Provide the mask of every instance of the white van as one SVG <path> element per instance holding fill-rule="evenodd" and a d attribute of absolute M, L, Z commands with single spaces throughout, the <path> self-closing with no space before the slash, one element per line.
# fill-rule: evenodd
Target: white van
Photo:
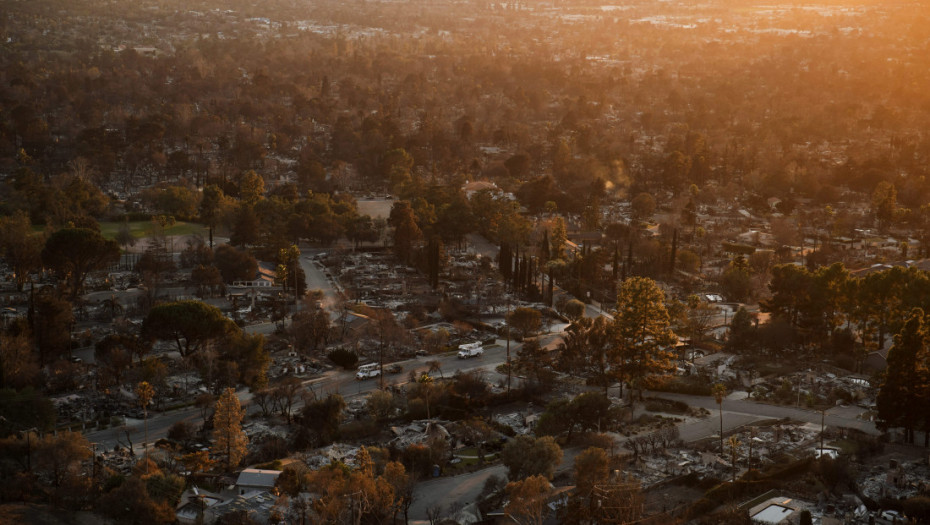
<path fill-rule="evenodd" d="M 458 359 L 465 359 L 473 357 L 481 357 L 483 353 L 483 350 L 480 342 L 476 342 L 472 343 L 459 345 Z"/>
<path fill-rule="evenodd" d="M 381 372 L 380 371 L 380 367 L 378 363 L 371 363 L 369 364 L 361 365 L 358 369 L 356 376 L 356 380 L 363 380 L 379 376 Z"/>

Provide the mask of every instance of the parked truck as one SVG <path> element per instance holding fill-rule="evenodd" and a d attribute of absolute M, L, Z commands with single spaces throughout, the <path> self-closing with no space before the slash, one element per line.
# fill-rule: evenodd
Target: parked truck
<path fill-rule="evenodd" d="M 356 380 L 365 380 L 371 378 L 380 376 L 380 367 L 378 363 L 372 363 L 370 364 L 361 365 L 358 369 L 356 376 Z"/>
<path fill-rule="evenodd" d="M 483 355 L 483 349 L 480 342 L 476 342 L 472 343 L 459 345 L 458 358 L 465 359 L 475 357 L 479 357 Z"/>

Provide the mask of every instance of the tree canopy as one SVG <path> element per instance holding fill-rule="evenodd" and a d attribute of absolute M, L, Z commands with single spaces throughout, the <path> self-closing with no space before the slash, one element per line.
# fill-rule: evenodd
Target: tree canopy
<path fill-rule="evenodd" d="M 50 235 L 41 254 L 43 264 L 55 271 L 66 283 L 72 299 L 76 298 L 81 291 L 88 273 L 105 268 L 118 261 L 120 252 L 118 242 L 111 240 L 107 240 L 97 231 L 85 228 L 63 228 Z"/>
<path fill-rule="evenodd" d="M 894 338 L 894 344 L 888 352 L 887 367 L 883 375 L 876 403 L 878 414 L 877 424 L 882 430 L 900 426 L 904 429 L 907 442 L 913 442 L 915 430 L 930 431 L 930 417 L 925 407 L 930 400 L 930 332 L 927 327 L 924 310 L 915 308 L 908 317 L 902 329 Z"/>
<path fill-rule="evenodd" d="M 672 348 L 678 340 L 671 328 L 669 315 L 665 305 L 665 294 L 652 279 L 638 277 L 634 277 L 622 282 L 617 300 L 617 310 L 612 324 L 613 350 L 618 366 L 626 380 L 635 388 L 641 389 L 643 380 L 652 374 L 666 375 L 672 370 L 675 356 Z"/>
<path fill-rule="evenodd" d="M 175 341 L 177 349 L 182 356 L 188 356 L 197 352 L 207 344 L 224 336 L 228 333 L 236 333 L 240 329 L 217 308 L 195 300 L 184 300 L 159 304 L 152 308 L 143 323 L 143 335 L 149 338 Z"/>
<path fill-rule="evenodd" d="M 538 438 L 534 438 L 530 436 L 521 435 L 509 440 L 501 452 L 501 460 L 508 469 L 508 477 L 515 481 L 524 479 L 533 476 L 542 476 L 546 479 L 551 479 L 557 467 L 563 456 L 562 450 L 551 435 Z"/>

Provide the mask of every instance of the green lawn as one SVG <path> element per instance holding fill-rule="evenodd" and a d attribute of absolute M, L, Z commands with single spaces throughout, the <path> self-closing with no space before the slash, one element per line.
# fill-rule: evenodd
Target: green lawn
<path fill-rule="evenodd" d="M 173 226 L 166 228 L 166 234 L 171 236 L 178 235 L 200 234 L 206 236 L 208 232 L 205 226 L 195 223 L 178 221 Z M 149 221 L 133 221 L 128 223 L 132 235 L 136 238 L 145 238 L 152 236 L 153 224 Z M 100 222 L 101 234 L 108 239 L 114 239 L 123 223 L 124 222 Z"/>

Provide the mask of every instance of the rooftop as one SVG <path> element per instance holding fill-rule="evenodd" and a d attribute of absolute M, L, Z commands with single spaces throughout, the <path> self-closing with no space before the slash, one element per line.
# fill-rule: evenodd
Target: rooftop
<path fill-rule="evenodd" d="M 273 488 L 277 478 L 281 473 L 281 471 L 275 470 L 249 469 L 244 469 L 239 475 L 235 485 L 242 487 L 254 487 Z"/>

